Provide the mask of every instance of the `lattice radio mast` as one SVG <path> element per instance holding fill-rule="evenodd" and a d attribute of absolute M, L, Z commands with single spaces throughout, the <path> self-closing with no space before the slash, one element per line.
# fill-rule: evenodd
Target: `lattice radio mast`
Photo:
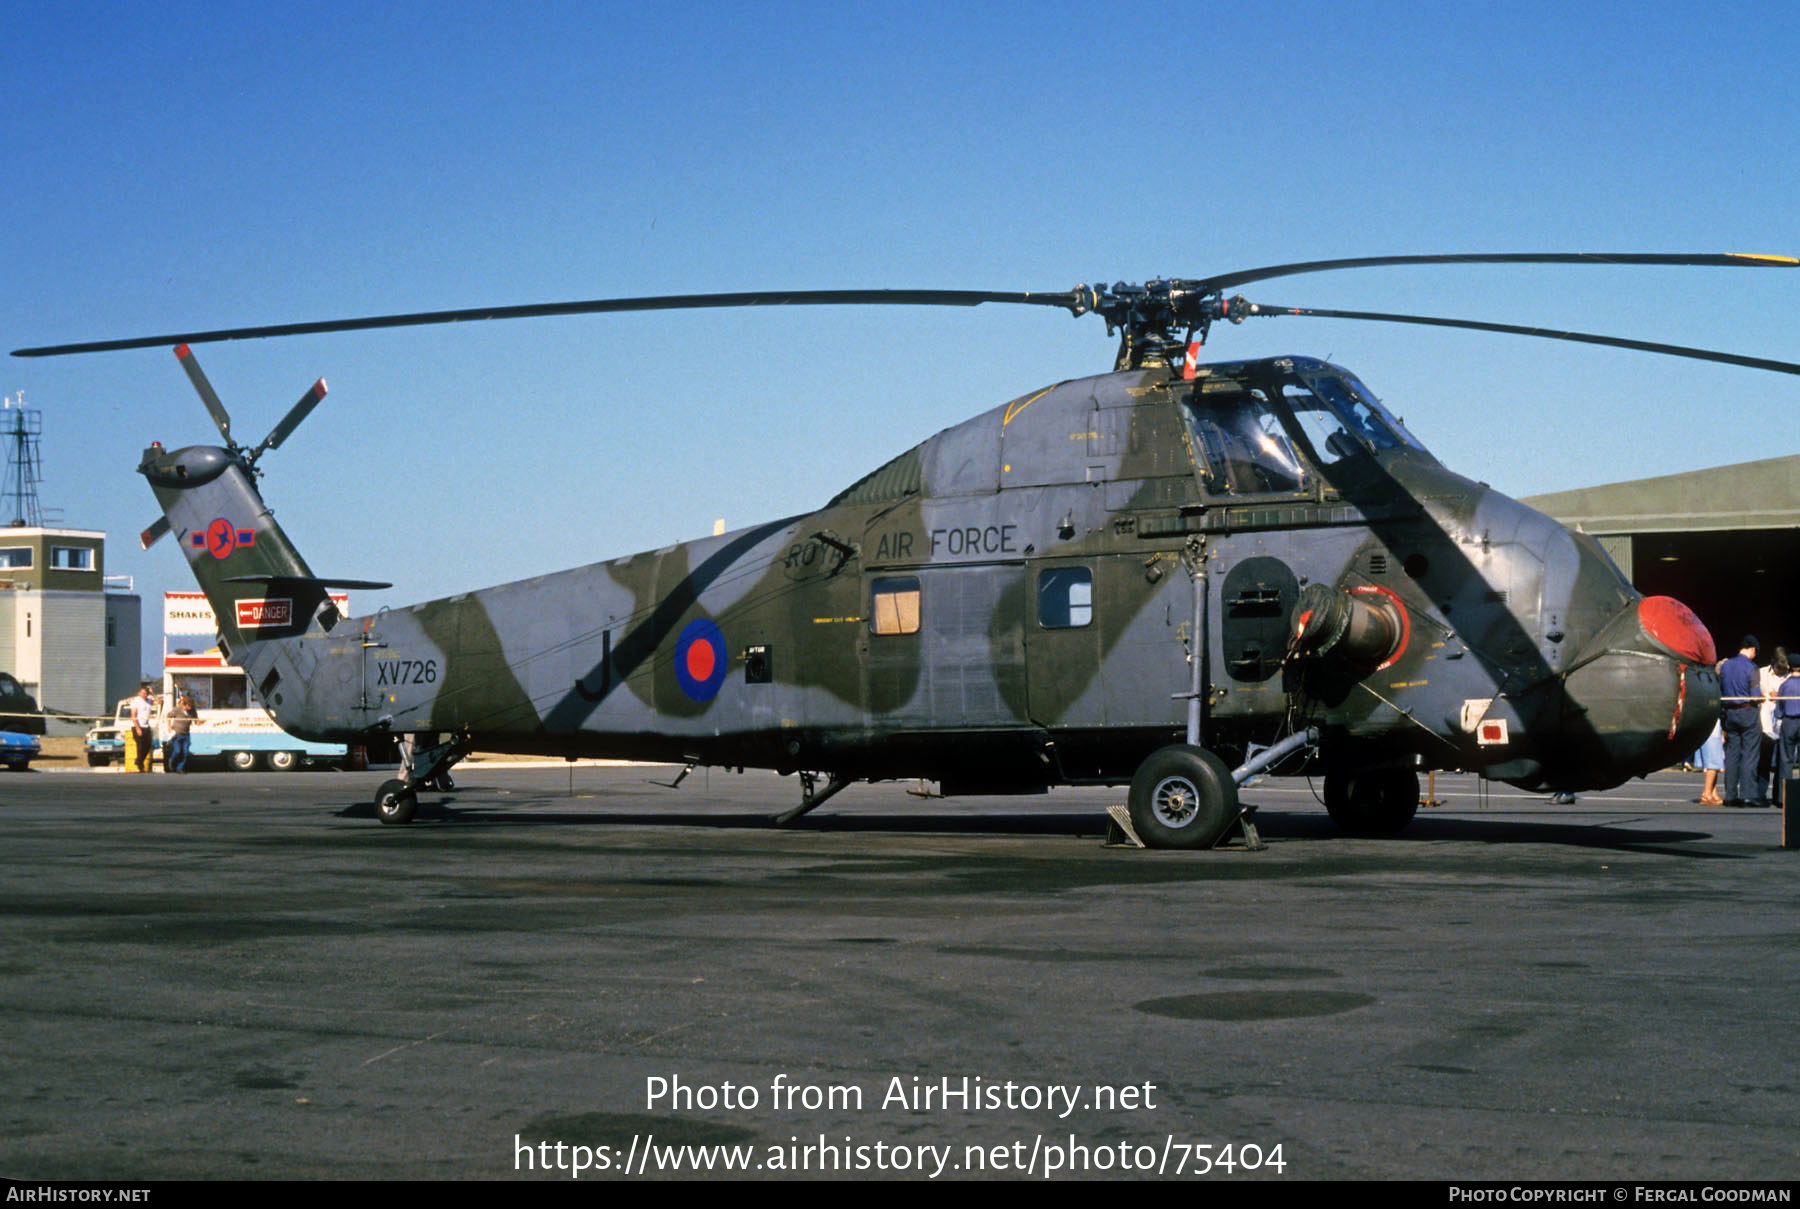
<path fill-rule="evenodd" d="M 16 397 L 0 397 L 0 441 L 4 442 L 7 454 L 6 475 L 0 495 L 0 523 L 10 527 L 43 527 L 45 516 L 39 498 L 41 471 L 39 445 L 42 423 L 41 411 L 24 407 L 21 390 Z"/>

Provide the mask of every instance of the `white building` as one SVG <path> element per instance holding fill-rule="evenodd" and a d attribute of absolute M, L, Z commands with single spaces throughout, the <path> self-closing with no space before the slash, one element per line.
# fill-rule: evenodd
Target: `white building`
<path fill-rule="evenodd" d="M 13 674 L 46 712 L 92 717 L 110 715 L 115 702 L 135 692 L 140 679 L 141 602 L 137 594 L 107 591 L 104 572 L 105 533 L 70 529 L 15 526 L 0 528 L 0 668 Z"/>

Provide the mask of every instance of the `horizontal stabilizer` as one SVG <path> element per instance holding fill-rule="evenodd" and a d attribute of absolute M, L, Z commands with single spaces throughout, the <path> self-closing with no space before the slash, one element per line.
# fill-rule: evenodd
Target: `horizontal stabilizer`
<path fill-rule="evenodd" d="M 142 548 L 147 550 L 157 541 L 170 532 L 171 526 L 166 517 L 159 517 L 141 532 L 140 539 Z"/>
<path fill-rule="evenodd" d="M 223 582 L 309 585 L 324 589 L 334 589 L 381 590 L 391 588 L 392 583 L 346 579 L 336 579 L 261 574 L 226 577 Z"/>

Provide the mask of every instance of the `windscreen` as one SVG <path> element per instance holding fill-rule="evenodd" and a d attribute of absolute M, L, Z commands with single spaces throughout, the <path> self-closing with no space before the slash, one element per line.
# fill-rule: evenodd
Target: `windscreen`
<path fill-rule="evenodd" d="M 1320 471 L 1345 461 L 1402 449 L 1425 453 L 1423 447 L 1356 378 L 1316 360 L 1298 366 L 1286 360 L 1231 367 L 1233 372 L 1213 374 L 1198 383 L 1184 410 L 1198 471 L 1210 494 L 1273 495 L 1309 493 Z"/>
<path fill-rule="evenodd" d="M 1405 448 L 1423 451 L 1423 447 L 1362 384 L 1346 373 L 1306 372 L 1283 378 L 1282 394 L 1322 462 L 1330 464 L 1358 454 Z"/>

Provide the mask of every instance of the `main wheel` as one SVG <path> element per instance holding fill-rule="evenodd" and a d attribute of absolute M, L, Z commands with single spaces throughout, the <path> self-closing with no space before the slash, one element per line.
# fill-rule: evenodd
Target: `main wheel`
<path fill-rule="evenodd" d="M 1339 828 L 1350 834 L 1368 836 L 1394 834 L 1403 829 L 1415 816 L 1420 798 L 1419 777 L 1413 769 L 1389 767 L 1358 771 L 1336 770 L 1326 773 L 1324 785 L 1324 800 L 1329 815 Z"/>
<path fill-rule="evenodd" d="M 1207 848 L 1213 846 L 1239 814 L 1237 788 L 1224 762 L 1210 751 L 1197 746 L 1175 745 L 1159 749 L 1145 760 L 1132 780 L 1128 806 L 1134 827 L 1148 846 L 1166 848 Z"/>
<path fill-rule="evenodd" d="M 257 765 L 257 756 L 255 752 L 249 751 L 234 751 L 227 754 L 227 760 L 230 768 L 235 771 L 246 772 L 254 770 Z"/>
<path fill-rule="evenodd" d="M 299 753 L 288 751 L 276 751 L 268 754 L 268 764 L 272 770 L 285 772 L 298 769 L 301 764 L 301 757 Z"/>
<path fill-rule="evenodd" d="M 383 782 L 376 792 L 375 807 L 380 822 L 384 824 L 400 825 L 409 824 L 413 819 L 417 804 L 416 792 L 402 780 L 395 779 Z"/>

